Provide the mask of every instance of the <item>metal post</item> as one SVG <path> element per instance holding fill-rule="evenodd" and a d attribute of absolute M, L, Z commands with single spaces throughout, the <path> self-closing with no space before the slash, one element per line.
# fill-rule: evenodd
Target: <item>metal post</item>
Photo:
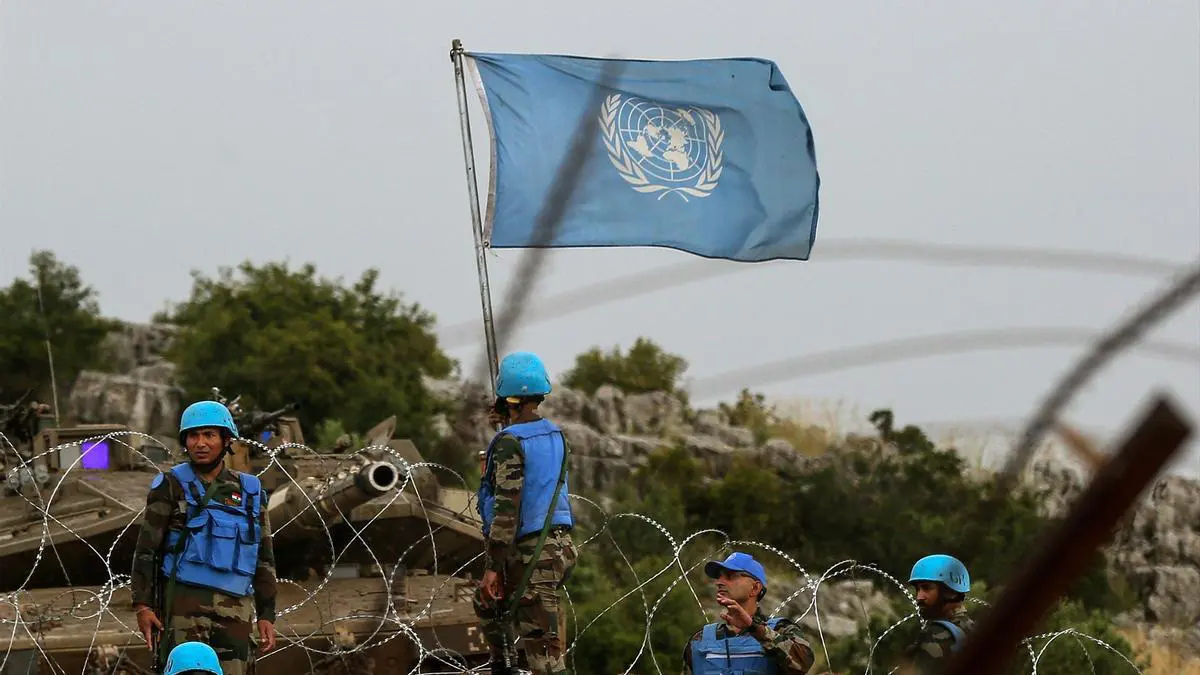
<path fill-rule="evenodd" d="M 464 50 L 460 39 L 453 39 L 450 56 L 454 66 L 468 192 L 473 224 L 473 231 L 477 265 L 491 385 L 494 395 L 499 361 L 493 316 L 485 247 L 483 240 L 483 227 L 478 190 L 466 97 L 466 84 L 463 63 Z"/>
<path fill-rule="evenodd" d="M 452 39 L 450 56 L 454 67 L 468 194 L 472 218 L 474 240 L 489 371 L 489 385 L 495 398 L 499 358 L 492 307 L 486 256 L 483 238 L 483 227 L 466 96 L 466 85 L 463 61 L 464 52 L 461 39 Z M 506 625 L 503 630 L 504 638 L 502 647 L 505 671 L 510 672 L 516 664 L 513 641 Z M 507 617 L 500 615 L 499 620 L 503 623 Z"/>
<path fill-rule="evenodd" d="M 51 383 L 55 426 L 61 425 L 57 384 L 48 322 L 45 311 L 42 292 L 42 271 L 39 267 L 36 271 L 37 277 L 37 295 L 39 307 L 39 312 L 43 328 L 45 347 L 47 352 Z"/>
<path fill-rule="evenodd" d="M 944 671 L 946 675 L 991 675 L 1002 672 L 1022 639 L 1051 608 L 1053 604 L 1085 570 L 1128 509 L 1185 442 L 1193 431 L 1192 425 L 1166 396 L 1160 395 L 1111 458 L 1100 468 L 1064 519 L 1041 540 L 1040 546 L 1025 557 L 1025 564 L 1004 582 L 1005 591 L 968 639 L 963 650 L 952 656 Z"/>

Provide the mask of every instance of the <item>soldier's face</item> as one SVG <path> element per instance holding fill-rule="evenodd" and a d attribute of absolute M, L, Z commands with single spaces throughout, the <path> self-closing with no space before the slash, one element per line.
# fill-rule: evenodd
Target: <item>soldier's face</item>
<path fill-rule="evenodd" d="M 214 428 L 189 429 L 185 438 L 186 449 L 191 460 L 196 464 L 205 465 L 213 463 L 219 459 L 224 449 L 224 441 L 218 429 Z"/>
<path fill-rule="evenodd" d="M 940 594 L 938 584 L 931 582 L 919 582 L 915 585 L 917 593 L 917 602 L 922 610 L 932 610 L 938 603 Z"/>
<path fill-rule="evenodd" d="M 756 597 L 759 586 L 757 581 L 744 573 L 726 570 L 722 570 L 714 582 L 718 596 L 725 596 L 739 603 L 743 603 L 752 598 Z"/>

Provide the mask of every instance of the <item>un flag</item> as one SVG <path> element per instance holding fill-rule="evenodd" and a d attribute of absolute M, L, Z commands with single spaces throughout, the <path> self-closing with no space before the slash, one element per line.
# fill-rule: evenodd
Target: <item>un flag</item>
<path fill-rule="evenodd" d="M 533 245 L 536 217 L 548 197 L 560 165 L 578 159 L 570 157 L 572 137 L 584 116 L 595 116 L 598 130 L 569 205 L 548 247 L 604 247 L 653 246 L 674 248 L 705 257 L 751 262 L 779 259 L 808 260 L 816 235 L 819 183 L 812 132 L 802 108 L 774 61 L 752 58 L 664 61 L 622 60 L 618 76 L 602 83 L 602 73 L 611 60 L 557 55 L 475 53 L 467 54 L 487 116 L 493 160 L 485 234 L 495 248 L 524 248 Z M 597 86 L 604 87 L 598 108 L 592 105 Z"/>

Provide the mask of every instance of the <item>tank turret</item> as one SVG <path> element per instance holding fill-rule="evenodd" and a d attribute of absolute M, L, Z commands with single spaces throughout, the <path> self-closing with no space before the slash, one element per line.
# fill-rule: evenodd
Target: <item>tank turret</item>
<path fill-rule="evenodd" d="M 395 417 L 334 448 L 306 448 L 295 404 L 271 411 L 244 411 L 239 397 L 227 400 L 214 388 L 213 397 L 229 407 L 244 436 L 225 460 L 232 469 L 260 475 L 265 490 L 279 577 L 280 624 L 298 640 L 257 665 L 258 673 L 310 672 L 315 654 L 356 645 L 362 656 L 409 672 L 415 663 L 410 636 L 417 636 L 429 648 L 447 648 L 478 665 L 487 655 L 471 605 L 472 579 L 455 575 L 484 551 L 480 526 L 465 490 L 441 487 L 413 442 L 394 438 Z M 128 594 L 128 575 L 149 487 L 156 474 L 187 458 L 175 448 L 167 449 L 121 425 L 56 426 L 43 407 L 30 410 L 27 398 L 21 406 L 0 408 L 5 437 L 22 439 L 3 478 L 15 488 L 0 488 L 0 568 L 18 572 L 0 574 L 0 624 L 21 619 L 8 651 L 9 664 L 57 664 L 47 670 L 81 672 L 86 664 L 121 654 L 126 663 L 149 664 L 149 656 L 130 626 L 136 625 Z M 15 433 L 17 414 L 24 433 Z M 148 460 L 166 454 L 168 461 Z"/>

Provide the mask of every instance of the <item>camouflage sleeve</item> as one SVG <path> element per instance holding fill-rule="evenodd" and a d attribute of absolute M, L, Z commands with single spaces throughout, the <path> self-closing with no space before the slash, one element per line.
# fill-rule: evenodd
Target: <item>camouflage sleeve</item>
<path fill-rule="evenodd" d="M 801 627 L 792 621 L 784 620 L 777 625 L 777 630 L 763 624 L 755 636 L 762 644 L 765 654 L 773 660 L 779 672 L 791 675 L 805 675 L 814 665 L 815 655 L 811 646 L 803 636 Z"/>
<path fill-rule="evenodd" d="M 165 474 L 159 474 L 154 480 L 147 496 L 146 508 L 136 542 L 131 573 L 131 604 L 154 606 L 154 589 L 159 573 L 159 554 L 169 527 L 177 496 L 173 489 L 174 481 L 167 479 Z"/>
<path fill-rule="evenodd" d="M 488 538 L 489 568 L 498 572 L 503 570 L 519 529 L 519 519 L 523 481 L 523 454 L 519 439 L 509 436 L 504 436 L 495 443 L 492 454 L 492 479 L 495 493 L 494 514 Z"/>
<path fill-rule="evenodd" d="M 276 563 L 273 548 L 273 541 L 268 514 L 266 508 L 267 495 L 265 490 L 262 495 L 264 509 L 260 510 L 261 539 L 256 571 L 253 584 L 256 613 L 259 620 L 276 621 L 276 606 L 277 586 Z"/>

